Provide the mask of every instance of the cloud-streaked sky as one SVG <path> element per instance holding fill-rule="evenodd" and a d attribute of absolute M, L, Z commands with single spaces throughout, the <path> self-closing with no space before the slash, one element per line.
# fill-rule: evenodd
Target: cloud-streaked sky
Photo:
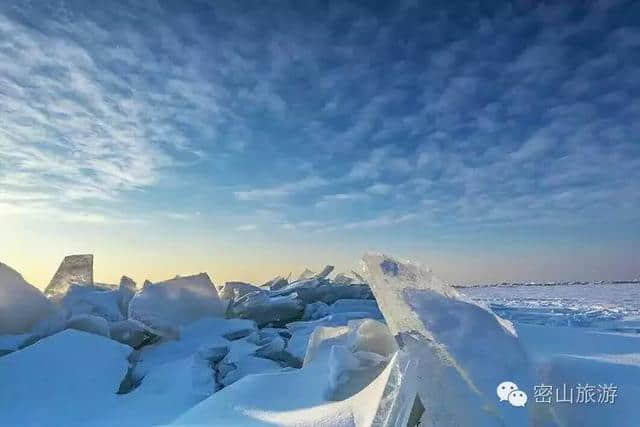
<path fill-rule="evenodd" d="M 398 2 L 233 2 L 112 1 L 99 5 L 84 1 L 6 2 L 0 5 L 0 257 L 42 288 L 66 253 L 95 252 L 97 279 L 114 281 L 124 272 L 138 278 L 162 279 L 180 272 L 209 271 L 217 282 L 231 279 L 266 280 L 272 275 L 332 263 L 351 268 L 365 249 L 381 250 L 424 261 L 448 281 L 481 281 L 628 278 L 640 273 L 640 2 L 613 0 L 592 1 Z"/>

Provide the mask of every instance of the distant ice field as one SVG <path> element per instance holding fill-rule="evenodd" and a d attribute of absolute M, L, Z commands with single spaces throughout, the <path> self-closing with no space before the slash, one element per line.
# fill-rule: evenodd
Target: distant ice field
<path fill-rule="evenodd" d="M 520 323 L 550 326 L 559 326 L 582 327 L 610 331 L 640 334 L 640 283 L 608 283 L 541 285 L 503 285 L 463 288 L 458 290 L 473 299 L 488 306 L 501 317 Z"/>

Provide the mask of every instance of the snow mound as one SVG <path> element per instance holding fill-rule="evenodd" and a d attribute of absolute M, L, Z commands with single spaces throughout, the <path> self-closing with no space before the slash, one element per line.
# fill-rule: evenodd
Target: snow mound
<path fill-rule="evenodd" d="M 437 279 L 432 272 L 410 262 L 400 262 L 388 256 L 376 254 L 366 254 L 363 260 L 366 275 L 389 327 L 401 348 L 419 360 L 419 370 L 429 375 L 422 375 L 419 384 L 419 395 L 426 409 L 422 421 L 425 426 L 446 426 L 469 425 L 480 426 L 513 425 L 524 426 L 529 424 L 528 410 L 498 403 L 495 394 L 496 386 L 506 380 L 515 382 L 523 390 L 533 390 L 532 370 L 524 350 L 513 332 L 504 326 L 493 313 L 460 296 L 456 290 Z"/>
<path fill-rule="evenodd" d="M 140 322 L 150 329 L 153 333 L 163 336 L 174 337 L 178 335 L 180 327 L 207 316 L 224 317 L 224 308 L 216 289 L 206 273 L 202 273 L 197 275 L 181 277 L 157 283 L 145 282 L 144 286 L 134 295 L 129 304 L 129 318 Z"/>
<path fill-rule="evenodd" d="M 73 255 L 65 257 L 59 267 L 51 281 L 45 290 L 45 294 L 52 296 L 66 293 L 68 287 L 73 283 L 81 283 L 93 285 L 93 255 L 90 254 L 86 255 Z"/>
<path fill-rule="evenodd" d="M 44 295 L 38 289 L 26 282 L 20 274 L 5 264 L 0 263 L 0 335 L 11 334 L 21 334 L 27 332 L 38 322 L 50 315 L 53 309 L 50 303 Z"/>
<path fill-rule="evenodd" d="M 132 352 L 131 348 L 100 336 L 73 330 L 67 330 L 46 338 L 22 350 L 12 353 L 0 358 L 0 376 L 2 383 L 0 390 L 0 412 L 3 426 L 33 426 L 54 425 L 71 427 L 88 425 L 99 414 L 105 414 L 113 404 L 120 384 L 127 371 L 129 365 L 127 359 Z"/>

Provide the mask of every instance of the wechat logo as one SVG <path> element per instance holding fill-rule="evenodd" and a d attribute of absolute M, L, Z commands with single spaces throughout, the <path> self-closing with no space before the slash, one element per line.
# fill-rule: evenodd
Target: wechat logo
<path fill-rule="evenodd" d="M 508 401 L 512 406 L 519 407 L 524 407 L 528 399 L 527 394 L 523 391 L 518 389 L 518 386 L 514 382 L 506 381 L 499 384 L 496 389 L 497 395 L 500 401 Z"/>

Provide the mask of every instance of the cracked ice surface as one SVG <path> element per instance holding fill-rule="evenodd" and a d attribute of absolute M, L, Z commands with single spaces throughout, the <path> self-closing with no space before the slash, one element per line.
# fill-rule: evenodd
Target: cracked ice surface
<path fill-rule="evenodd" d="M 480 426 L 513 425 L 524 426 L 529 425 L 528 411 L 508 405 L 500 405 L 495 396 L 496 385 L 505 380 L 513 381 L 524 390 L 532 389 L 532 376 L 526 355 L 509 324 L 501 321 L 490 311 L 462 297 L 458 292 L 435 277 L 431 271 L 409 262 L 401 262 L 382 254 L 366 254 L 363 260 L 364 269 L 373 292 L 390 329 L 400 346 L 419 360 L 419 394 L 426 409 L 422 426 L 446 426 L 469 425 Z"/>

